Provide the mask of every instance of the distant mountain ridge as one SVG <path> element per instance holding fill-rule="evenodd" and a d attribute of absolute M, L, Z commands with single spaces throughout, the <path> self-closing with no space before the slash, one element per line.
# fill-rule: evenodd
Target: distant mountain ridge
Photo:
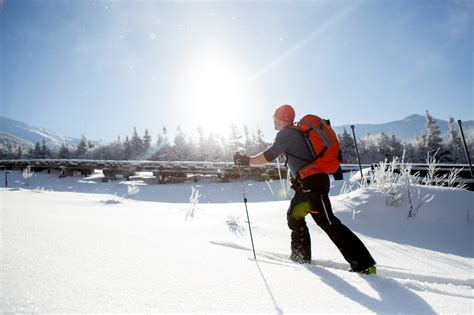
<path fill-rule="evenodd" d="M 381 131 L 390 136 L 393 134 L 400 140 L 405 141 L 409 141 L 417 138 L 424 133 L 426 133 L 425 118 L 423 115 L 414 114 L 404 118 L 401 120 L 378 124 L 354 124 L 355 128 L 356 137 L 361 138 L 368 134 L 373 135 L 380 134 Z M 444 138 L 449 133 L 448 121 L 434 118 Z M 468 134 L 474 132 L 474 120 L 463 121 L 462 124 L 464 132 Z M 342 134 L 345 127 L 347 132 L 351 134 L 351 129 L 350 125 L 334 126 L 336 133 Z"/>
<path fill-rule="evenodd" d="M 58 147 L 63 143 L 76 146 L 80 141 L 80 139 L 63 136 L 53 131 L 48 130 L 44 128 L 32 126 L 23 122 L 0 116 L 0 145 L 6 145 L 10 144 L 14 146 L 20 146 L 24 148 L 34 146 L 36 142 L 42 142 L 43 138 L 47 140 L 48 146 L 53 148 Z"/>
<path fill-rule="evenodd" d="M 0 117 L 0 146 L 11 145 L 14 147 L 20 146 L 25 149 L 35 145 L 35 143 L 46 139 L 49 146 L 53 148 L 58 147 L 63 143 L 75 146 L 80 142 L 80 139 L 63 136 L 53 131 L 44 128 L 32 126 L 22 122 L 5 117 Z M 419 137 L 422 133 L 426 133 L 425 122 L 425 118 L 423 115 L 413 114 L 402 119 L 385 123 L 377 124 L 354 124 L 357 138 L 361 138 L 368 134 L 372 135 L 376 135 L 383 131 L 389 136 L 393 134 L 401 141 L 409 141 Z M 443 137 L 447 136 L 449 129 L 447 120 L 435 119 L 439 127 Z M 463 121 L 463 126 L 466 136 L 474 134 L 474 121 Z M 344 125 L 340 126 L 334 126 L 335 132 L 342 135 L 344 128 L 351 134 L 351 130 L 350 125 Z M 97 143 L 95 140 L 91 142 Z"/>

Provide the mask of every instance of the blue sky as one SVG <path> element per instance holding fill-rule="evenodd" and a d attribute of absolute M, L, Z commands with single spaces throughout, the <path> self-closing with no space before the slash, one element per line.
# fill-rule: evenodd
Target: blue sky
<path fill-rule="evenodd" d="M 268 141 L 274 137 L 272 114 L 277 105 L 287 103 L 294 105 L 298 116 L 311 112 L 330 119 L 334 125 L 354 123 L 378 123 L 401 119 L 414 113 L 423 114 L 427 109 L 436 118 L 473 120 L 473 36 L 474 7 L 470 1 L 238 1 L 231 2 L 217 1 L 52 1 L 0 0 L 1 64 L 1 115 L 53 130 L 68 136 L 78 137 L 82 134 L 96 140 L 110 141 L 120 136 L 131 135 L 134 125 L 141 134 L 148 127 L 154 139 L 165 125 L 172 133 L 179 124 L 189 136 L 200 126 L 220 134 L 228 134 L 228 124 L 247 125 L 251 131 L 261 127 Z"/>

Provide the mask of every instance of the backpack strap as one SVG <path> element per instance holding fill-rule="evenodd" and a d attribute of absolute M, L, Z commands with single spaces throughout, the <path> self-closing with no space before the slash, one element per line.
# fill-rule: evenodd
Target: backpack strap
<path fill-rule="evenodd" d="M 295 158 L 303 161 L 307 163 L 310 163 L 321 157 L 326 151 L 328 147 L 326 145 L 321 152 L 317 153 L 314 150 L 309 140 L 308 136 L 311 129 L 309 129 L 305 131 L 304 132 L 297 127 L 293 125 L 286 127 L 284 128 L 291 128 L 299 132 L 303 137 L 312 157 L 312 159 L 307 159 L 297 155 L 290 153 L 287 152 L 286 154 L 285 167 L 287 167 L 288 160 L 288 156 L 291 156 Z"/>
<path fill-rule="evenodd" d="M 298 159 L 309 163 L 310 162 L 315 161 L 313 160 L 309 160 L 305 158 L 301 157 L 300 156 L 289 153 L 286 153 L 287 157 L 285 165 L 286 165 L 288 160 L 288 156 L 291 156 Z"/>
<path fill-rule="evenodd" d="M 318 128 L 312 123 L 306 120 L 302 120 L 300 123 L 308 124 L 311 128 L 305 131 L 305 135 L 309 134 L 310 131 L 313 130 L 318 133 L 319 137 L 323 140 L 324 143 L 326 148 L 330 146 L 333 142 L 328 133 L 322 120 L 319 120 L 319 128 Z"/>

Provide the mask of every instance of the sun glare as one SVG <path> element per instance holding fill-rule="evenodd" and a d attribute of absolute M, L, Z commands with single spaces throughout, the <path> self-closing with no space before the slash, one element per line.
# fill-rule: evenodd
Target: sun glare
<path fill-rule="evenodd" d="M 207 55 L 199 58 L 196 58 L 188 68 L 187 83 L 185 100 L 186 105 L 189 109 L 190 117 L 196 125 L 199 125 L 205 128 L 211 126 L 213 131 L 220 132 L 226 131 L 231 124 L 238 124 L 242 123 L 242 103 L 245 97 L 245 81 L 237 65 L 232 63 L 221 56 L 211 55 Z"/>

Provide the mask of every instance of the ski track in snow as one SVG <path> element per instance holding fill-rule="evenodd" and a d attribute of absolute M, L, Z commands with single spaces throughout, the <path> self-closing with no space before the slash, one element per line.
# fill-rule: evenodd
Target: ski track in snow
<path fill-rule="evenodd" d="M 474 279 L 470 278 L 466 280 L 433 276 L 426 276 L 397 270 L 388 266 L 377 265 L 377 276 L 382 276 L 386 278 L 390 278 L 406 280 L 407 285 L 411 283 L 414 288 L 423 287 L 414 285 L 410 280 L 416 280 L 416 282 L 423 282 L 427 284 L 443 284 L 470 287 L 469 288 L 474 290 Z M 278 264 L 295 268 L 303 266 L 309 269 L 315 266 L 320 267 L 342 270 L 347 271 L 348 268 L 346 263 L 342 263 L 319 259 L 312 259 L 311 264 L 306 264 L 300 265 L 289 260 L 288 256 L 289 255 L 262 251 L 256 251 L 257 258 L 257 262 L 262 262 Z M 217 245 L 242 250 L 248 252 L 252 252 L 252 249 L 235 243 L 225 242 L 218 242 L 212 241 L 209 243 Z M 253 255 L 250 260 L 254 260 Z M 470 270 L 466 270 L 468 273 Z"/>

